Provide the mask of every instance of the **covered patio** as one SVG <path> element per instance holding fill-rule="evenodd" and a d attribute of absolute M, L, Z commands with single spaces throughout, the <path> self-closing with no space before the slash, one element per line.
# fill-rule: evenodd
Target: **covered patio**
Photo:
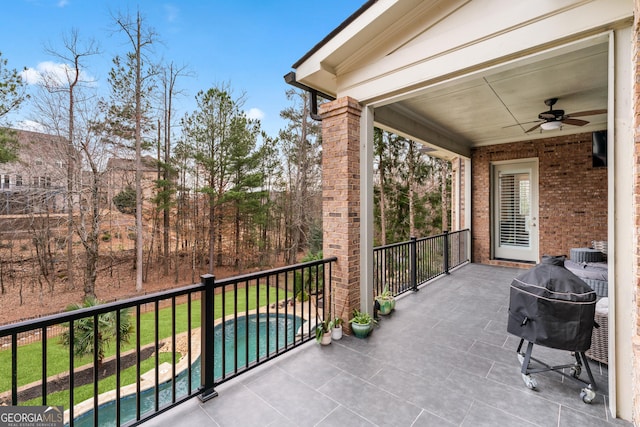
<path fill-rule="evenodd" d="M 574 248 L 588 248 L 596 242 L 608 242 L 607 285 L 609 305 L 608 351 L 610 400 L 606 403 L 612 417 L 635 421 L 640 420 L 638 307 L 638 104 L 638 4 L 624 0 L 571 0 L 525 4 L 504 0 L 481 1 L 370 0 L 293 64 L 285 80 L 327 101 L 316 106 L 323 129 L 323 204 L 324 256 L 337 256 L 334 281 L 338 306 L 368 310 L 373 306 L 371 284 L 374 225 L 374 186 L 375 182 L 374 127 L 420 142 L 429 154 L 452 162 L 451 230 L 471 229 L 471 263 L 527 269 L 546 255 L 569 255 Z"/>
<path fill-rule="evenodd" d="M 628 422 L 612 418 L 608 410 L 607 365 L 592 362 L 593 373 L 599 389 L 592 404 L 584 404 L 579 396 L 581 385 L 567 380 L 557 373 L 549 372 L 535 375 L 538 382 L 538 391 L 529 390 L 523 383 L 515 351 L 519 340 L 506 332 L 510 282 L 522 269 L 474 264 L 467 264 L 400 298 L 391 316 L 382 318 L 371 336 L 364 340 L 348 336 L 327 346 L 310 343 L 253 371 L 217 388 L 219 396 L 203 403 L 198 399 L 192 399 L 146 422 L 145 426 L 328 426 L 577 426 L 631 426 Z M 536 346 L 533 354 L 550 364 L 571 363 L 573 357 L 567 352 Z"/>

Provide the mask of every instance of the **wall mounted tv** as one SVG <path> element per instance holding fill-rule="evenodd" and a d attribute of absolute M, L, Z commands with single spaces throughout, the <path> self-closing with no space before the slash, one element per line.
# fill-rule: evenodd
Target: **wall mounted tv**
<path fill-rule="evenodd" d="M 596 131 L 592 133 L 592 167 L 607 167 L 607 130 L 602 130 L 600 131 Z"/>

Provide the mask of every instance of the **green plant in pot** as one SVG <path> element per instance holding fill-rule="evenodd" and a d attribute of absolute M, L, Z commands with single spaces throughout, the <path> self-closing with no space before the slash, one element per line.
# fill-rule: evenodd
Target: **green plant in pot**
<path fill-rule="evenodd" d="M 332 335 L 332 321 L 328 320 L 325 320 L 318 323 L 315 330 L 316 334 L 316 338 L 317 342 L 323 345 L 327 345 L 331 343 Z"/>
<path fill-rule="evenodd" d="M 353 313 L 353 317 L 349 322 L 354 335 L 359 338 L 366 338 L 369 334 L 373 328 L 373 324 L 375 323 L 375 319 L 372 318 L 370 314 L 355 309 Z"/>
<path fill-rule="evenodd" d="M 331 331 L 332 331 L 331 335 L 333 340 L 340 340 L 342 337 L 342 331 L 343 319 L 340 317 L 336 317 L 330 322 L 331 326 Z"/>
<path fill-rule="evenodd" d="M 375 297 L 375 299 L 378 303 L 379 307 L 379 314 L 383 315 L 387 315 L 391 313 L 391 311 L 395 309 L 395 305 L 396 301 L 394 296 L 389 290 L 388 285 L 384 287 L 384 291 Z"/>

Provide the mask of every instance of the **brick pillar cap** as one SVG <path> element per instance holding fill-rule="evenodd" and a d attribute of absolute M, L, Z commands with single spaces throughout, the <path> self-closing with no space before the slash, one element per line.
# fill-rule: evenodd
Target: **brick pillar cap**
<path fill-rule="evenodd" d="M 346 96 L 329 102 L 324 103 L 319 106 L 319 113 L 322 117 L 329 116 L 338 115 L 343 113 L 345 109 L 351 110 L 350 113 L 360 115 L 362 108 L 358 101 L 350 97 Z"/>

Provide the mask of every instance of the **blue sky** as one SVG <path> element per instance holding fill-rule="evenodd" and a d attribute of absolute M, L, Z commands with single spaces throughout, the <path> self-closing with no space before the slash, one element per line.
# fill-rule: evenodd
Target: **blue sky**
<path fill-rule="evenodd" d="M 98 87 L 107 94 L 107 76 L 113 56 L 126 53 L 129 49 L 123 34 L 115 33 L 111 15 L 128 12 L 133 15 L 139 9 L 147 24 L 155 30 L 162 42 L 155 47 L 156 55 L 179 66 L 187 65 L 195 77 L 183 78 L 179 85 L 186 93 L 178 103 L 178 117 L 195 108 L 194 98 L 198 90 L 205 90 L 221 83 L 228 83 L 236 96 L 246 92 L 245 109 L 260 118 L 264 129 L 272 136 L 277 136 L 277 131 L 285 125 L 279 117 L 279 112 L 288 105 L 284 91 L 290 87 L 283 82 L 283 75 L 291 70 L 291 65 L 362 5 L 365 0 L 325 0 L 321 2 L 304 0 L 295 1 L 287 0 L 175 0 L 171 2 L 144 0 L 137 1 L 53 0 L 15 0 L 2 3 L 3 22 L 0 26 L 0 52 L 10 68 L 38 70 L 43 68 L 59 66 L 59 61 L 45 52 L 45 45 L 62 46 L 62 36 L 72 29 L 77 30 L 81 39 L 95 38 L 103 52 L 88 63 L 88 74 L 97 80 Z M 24 109 L 16 116 L 11 117 L 13 123 L 32 118 L 28 109 Z"/>

